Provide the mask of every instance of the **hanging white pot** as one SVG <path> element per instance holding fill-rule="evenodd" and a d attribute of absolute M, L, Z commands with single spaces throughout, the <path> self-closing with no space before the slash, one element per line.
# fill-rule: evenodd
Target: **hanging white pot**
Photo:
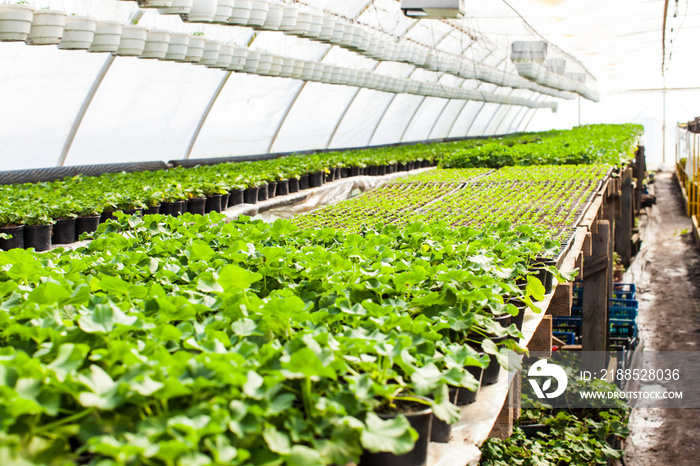
<path fill-rule="evenodd" d="M 271 71 L 273 56 L 266 52 L 260 52 L 260 56 L 258 65 L 257 74 L 267 76 L 269 76 Z"/>
<path fill-rule="evenodd" d="M 71 50 L 89 50 L 94 39 L 97 24 L 96 20 L 91 18 L 78 16 L 68 16 L 66 20 L 66 24 L 61 42 L 58 49 Z"/>
<path fill-rule="evenodd" d="M 325 83 L 330 83 L 331 78 L 333 73 L 335 69 L 335 65 L 330 65 L 324 64 L 323 71 L 323 73 L 321 77 L 320 82 Z"/>
<path fill-rule="evenodd" d="M 352 24 L 346 24 L 344 30 L 343 35 L 338 45 L 344 48 L 350 48 L 354 39 L 356 25 Z"/>
<path fill-rule="evenodd" d="M 172 14 L 185 15 L 189 13 L 193 5 L 194 0 L 173 0 L 171 6 L 166 8 L 162 8 L 158 10 L 160 14 L 168 15 Z"/>
<path fill-rule="evenodd" d="M 194 0 L 191 8 L 188 14 L 183 19 L 189 22 L 198 23 L 207 23 L 213 21 L 217 11 L 218 5 L 217 0 Z"/>
<path fill-rule="evenodd" d="M 304 61 L 303 64 L 303 69 L 301 73 L 300 79 L 304 80 L 305 81 L 310 81 L 313 79 L 314 69 L 315 63 L 306 61 Z"/>
<path fill-rule="evenodd" d="M 299 14 L 299 6 L 292 4 L 286 4 L 284 10 L 283 17 L 278 30 L 285 32 L 291 31 L 295 27 Z"/>
<path fill-rule="evenodd" d="M 252 50 L 248 50 L 248 54 L 245 63 L 243 71 L 247 73 L 251 73 L 253 74 L 257 72 L 258 67 L 260 60 L 260 55 L 261 55 L 260 51 Z"/>
<path fill-rule="evenodd" d="M 138 4 L 140 8 L 162 8 L 169 7 L 173 4 L 173 0 L 138 0 Z"/>
<path fill-rule="evenodd" d="M 246 61 L 248 54 L 248 50 L 246 47 L 234 46 L 232 60 L 229 65 L 228 70 L 242 72 L 244 69 Z"/>
<path fill-rule="evenodd" d="M 169 31 L 157 30 L 148 30 L 146 43 L 140 58 L 147 59 L 164 59 L 168 50 L 171 37 L 171 33 Z"/>
<path fill-rule="evenodd" d="M 346 26 L 348 27 L 351 25 L 341 22 L 338 20 L 335 26 L 334 31 L 329 41 L 332 44 L 337 45 L 341 45 L 345 32 Z"/>
<path fill-rule="evenodd" d="M 293 69 L 291 74 L 291 78 L 294 79 L 301 79 L 304 68 L 305 63 L 304 60 L 295 59 Z"/>
<path fill-rule="evenodd" d="M 198 63 L 208 67 L 215 66 L 217 63 L 221 48 L 221 43 L 217 41 L 211 40 L 205 40 L 204 46 L 201 59 Z"/>
<path fill-rule="evenodd" d="M 185 60 L 190 42 L 190 36 L 186 33 L 172 33 L 167 51 L 164 60 L 181 62 Z"/>
<path fill-rule="evenodd" d="M 118 22 L 106 21 L 97 21 L 95 32 L 90 50 L 90 52 L 116 52 L 118 51 L 121 39 L 123 24 Z"/>
<path fill-rule="evenodd" d="M 340 84 L 342 80 L 343 73 L 343 69 L 339 67 L 335 66 L 333 68 L 330 76 L 328 82 L 332 84 Z"/>
<path fill-rule="evenodd" d="M 356 25 L 353 37 L 351 42 L 350 45 L 353 50 L 360 50 L 364 35 L 365 30 L 361 27 Z"/>
<path fill-rule="evenodd" d="M 304 36 L 311 39 L 319 39 L 320 35 L 323 28 L 324 20 L 323 14 L 314 12 L 311 15 L 310 27 L 308 31 Z"/>
<path fill-rule="evenodd" d="M 325 64 L 316 62 L 314 65 L 314 70 L 313 75 L 311 80 L 315 82 L 321 82 L 322 79 L 325 72 Z"/>
<path fill-rule="evenodd" d="M 373 38 L 373 37 L 368 31 L 364 31 L 364 33 L 362 37 L 359 45 L 358 48 L 359 53 L 364 54 L 369 50 L 372 44 Z"/>
<path fill-rule="evenodd" d="M 300 36 L 303 36 L 307 34 L 311 26 L 311 20 L 312 14 L 308 11 L 299 11 L 296 23 L 293 29 L 289 31 L 285 31 L 285 34 Z"/>
<path fill-rule="evenodd" d="M 269 12 L 270 4 L 268 0 L 254 0 L 252 3 L 250 17 L 247 25 L 256 28 L 261 28 L 264 24 L 267 18 L 268 12 Z"/>
<path fill-rule="evenodd" d="M 149 31 L 144 27 L 133 25 L 123 25 L 120 43 L 118 49 L 114 54 L 121 56 L 140 56 L 143 52 Z"/>
<path fill-rule="evenodd" d="M 54 45 L 59 43 L 63 35 L 66 22 L 66 13 L 54 10 L 40 10 L 35 12 L 30 31 L 26 43 L 29 45 Z"/>
<path fill-rule="evenodd" d="M 209 68 L 227 69 L 230 67 L 232 60 L 235 46 L 228 44 L 221 44 L 219 51 L 218 57 L 216 63 L 212 65 L 208 65 Z"/>
<path fill-rule="evenodd" d="M 287 57 L 285 58 L 284 58 L 279 76 L 287 78 L 291 77 L 293 71 L 294 63 L 294 59 L 292 58 Z"/>
<path fill-rule="evenodd" d="M 271 3 L 269 7 L 265 21 L 261 28 L 261 29 L 275 31 L 279 30 L 284 14 L 285 9 L 284 5 L 280 4 Z"/>
<path fill-rule="evenodd" d="M 323 18 L 323 22 L 322 26 L 321 31 L 318 37 L 319 41 L 325 42 L 329 42 L 334 33 L 337 22 L 337 20 L 335 17 L 327 16 Z"/>
<path fill-rule="evenodd" d="M 250 18 L 253 3 L 252 0 L 235 0 L 231 15 L 228 21 L 229 24 L 242 25 L 247 25 Z"/>
<path fill-rule="evenodd" d="M 11 41 L 26 41 L 30 32 L 34 15 L 34 10 L 31 5 L 23 4 L 0 4 L 0 42 Z"/>
<path fill-rule="evenodd" d="M 184 61 L 190 63 L 199 63 L 203 56 L 205 44 L 205 39 L 202 35 L 198 36 L 192 35 L 190 38 L 186 56 Z"/>
<path fill-rule="evenodd" d="M 214 17 L 212 21 L 216 23 L 227 24 L 229 19 L 231 16 L 235 0 L 218 0 L 217 5 L 217 9 Z"/>
<path fill-rule="evenodd" d="M 280 56 L 273 56 L 272 61 L 270 72 L 270 75 L 279 77 L 281 73 L 282 67 L 284 62 L 284 58 Z"/>

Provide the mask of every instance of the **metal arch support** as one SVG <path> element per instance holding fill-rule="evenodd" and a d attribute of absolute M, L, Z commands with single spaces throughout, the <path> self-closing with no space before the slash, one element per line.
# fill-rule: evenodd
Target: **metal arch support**
<path fill-rule="evenodd" d="M 308 82 L 304 81 L 290 102 L 285 111 L 272 137 L 267 149 L 267 153 L 270 153 L 286 121 L 289 116 L 294 105 L 305 88 Z M 356 20 L 374 3 L 374 0 L 367 0 L 356 16 L 351 19 Z M 328 48 L 318 61 L 321 62 L 325 59 L 333 48 L 330 44 Z M 352 100 L 354 101 L 354 96 Z"/>
<path fill-rule="evenodd" d="M 100 70 L 94 80 L 75 118 L 67 137 L 57 162 L 57 166 L 63 167 L 81 124 L 95 96 L 116 58 L 114 54 L 109 54 Z M 132 14 L 129 22 L 136 25 L 144 15 L 144 11 L 139 9 Z"/>
<path fill-rule="evenodd" d="M 227 71 L 217 87 L 200 119 L 186 150 L 185 156 L 185 160 L 189 160 L 194 147 L 204 125 L 212 109 L 229 79 L 233 73 L 232 71 Z"/>

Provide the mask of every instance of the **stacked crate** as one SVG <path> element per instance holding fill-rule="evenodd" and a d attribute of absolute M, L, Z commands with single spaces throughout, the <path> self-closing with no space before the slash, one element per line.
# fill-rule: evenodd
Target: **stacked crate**
<path fill-rule="evenodd" d="M 637 326 L 638 304 L 636 297 L 636 289 L 634 284 L 614 283 L 613 298 L 610 299 L 609 306 L 610 339 L 612 351 L 635 349 L 637 342 Z M 583 300 L 583 282 L 574 282 L 571 316 L 563 317 L 554 317 L 553 326 L 553 335 L 569 345 L 581 343 L 582 310 Z"/>

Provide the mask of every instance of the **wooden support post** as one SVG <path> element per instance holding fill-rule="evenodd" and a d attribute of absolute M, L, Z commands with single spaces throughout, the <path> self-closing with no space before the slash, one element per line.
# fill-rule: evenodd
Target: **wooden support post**
<path fill-rule="evenodd" d="M 554 316 L 570 316 L 573 298 L 572 295 L 572 289 L 573 287 L 571 282 L 559 283 L 556 287 L 551 301 L 547 309 L 547 314 Z"/>
<path fill-rule="evenodd" d="M 517 371 L 512 382 L 500 413 L 489 435 L 490 438 L 496 438 L 505 439 L 511 436 L 513 432 L 513 426 L 514 420 L 520 416 L 521 388 L 520 380 L 521 376 L 520 371 Z"/>
<path fill-rule="evenodd" d="M 551 357 L 552 341 L 552 333 L 553 323 L 551 315 L 545 315 L 533 335 L 528 344 L 528 348 L 531 352 L 544 353 L 548 353 L 545 355 L 537 355 L 540 357 Z"/>
<path fill-rule="evenodd" d="M 623 175 L 620 203 L 621 214 L 615 225 L 615 250 L 620 256 L 621 262 L 625 267 L 629 267 L 632 257 L 632 233 L 634 213 L 632 203 L 633 203 L 632 182 L 632 175 L 630 170 L 626 170 Z"/>
<path fill-rule="evenodd" d="M 599 352 L 589 361 L 583 360 L 584 368 L 597 371 L 606 367 L 603 352 L 607 351 L 609 346 L 608 311 L 609 298 L 612 288 L 612 240 L 611 236 L 612 228 L 611 223 L 605 219 L 598 222 L 597 233 L 592 236 L 592 255 L 584 257 L 584 264 L 583 275 L 584 279 L 582 321 L 582 350 L 588 352 Z"/>
<path fill-rule="evenodd" d="M 634 195 L 634 202 L 635 208 L 638 213 L 639 209 L 640 211 L 643 192 L 643 181 L 645 177 L 646 172 L 645 155 L 645 150 L 644 146 L 638 146 L 636 154 L 635 165 L 635 171 L 634 176 L 637 180 L 636 187 Z"/>

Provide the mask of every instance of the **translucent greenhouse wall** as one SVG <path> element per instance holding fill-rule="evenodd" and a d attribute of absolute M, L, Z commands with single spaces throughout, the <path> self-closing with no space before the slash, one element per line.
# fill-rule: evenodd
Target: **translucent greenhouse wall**
<path fill-rule="evenodd" d="M 418 82 L 434 89 L 415 93 L 354 85 L 335 84 L 209 68 L 189 63 L 145 59 L 79 50 L 60 50 L 56 45 L 32 46 L 19 42 L 0 42 L 0 100 L 5 111 L 0 112 L 0 141 L 2 145 L 2 170 L 108 163 L 205 158 L 398 143 L 450 137 L 478 136 L 517 131 L 525 126 L 530 105 L 550 105 L 556 99 L 529 89 L 514 89 L 463 77 L 472 75 L 468 66 L 443 63 L 435 68 L 404 62 L 401 53 L 388 60 L 381 60 L 335 45 L 279 32 L 239 26 L 183 22 L 179 15 L 163 15 L 152 9 L 140 10 L 134 1 L 98 0 L 34 0 L 29 2 L 38 12 L 47 8 L 102 21 L 138 24 L 151 30 L 184 33 L 285 57 L 364 71 L 384 77 Z M 360 25 L 379 39 L 425 49 L 440 59 L 458 57 L 520 79 L 508 57 L 508 47 L 476 35 L 455 22 L 417 21 L 402 16 L 395 0 L 354 0 L 336 1 L 308 0 L 297 4 L 342 22 Z M 456 96 L 456 92 L 476 91 L 476 99 Z M 522 99 L 515 104 L 506 103 L 505 97 Z M 453 72 L 434 71 L 453 67 Z"/>

